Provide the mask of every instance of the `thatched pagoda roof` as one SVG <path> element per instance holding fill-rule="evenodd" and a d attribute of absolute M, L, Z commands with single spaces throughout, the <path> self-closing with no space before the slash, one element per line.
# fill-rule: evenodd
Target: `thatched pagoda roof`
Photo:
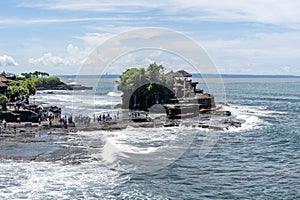
<path fill-rule="evenodd" d="M 2 88 L 3 87 L 7 87 L 7 82 L 8 82 L 7 78 L 1 75 L 0 76 L 0 87 Z"/>
<path fill-rule="evenodd" d="M 174 73 L 175 78 L 176 77 L 190 77 L 193 75 L 189 73 L 184 70 L 180 70 Z"/>
<path fill-rule="evenodd" d="M 5 76 L 1 75 L 0 76 L 0 82 L 7 83 L 8 81 L 8 80 Z"/>
<path fill-rule="evenodd" d="M 2 88 L 3 87 L 7 87 L 7 84 L 6 84 L 2 82 L 0 82 L 0 87 Z"/>

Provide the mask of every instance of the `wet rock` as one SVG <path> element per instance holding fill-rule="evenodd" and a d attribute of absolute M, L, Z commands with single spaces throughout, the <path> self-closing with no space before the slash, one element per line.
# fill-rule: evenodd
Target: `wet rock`
<path fill-rule="evenodd" d="M 93 88 L 94 87 L 89 87 L 81 85 L 69 85 L 65 83 L 61 82 L 58 83 L 54 85 L 49 85 L 45 84 L 36 86 L 36 89 L 39 90 L 92 90 Z"/>
<path fill-rule="evenodd" d="M 231 112 L 229 111 L 212 111 L 208 113 L 212 115 L 225 116 L 231 116 Z"/>

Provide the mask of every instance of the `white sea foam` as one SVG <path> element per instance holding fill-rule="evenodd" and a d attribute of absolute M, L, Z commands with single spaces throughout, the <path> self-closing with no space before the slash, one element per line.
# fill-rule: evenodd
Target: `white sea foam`
<path fill-rule="evenodd" d="M 70 82 L 69 85 L 76 85 L 78 83 L 76 82 L 72 81 L 74 82 Z"/>
<path fill-rule="evenodd" d="M 125 129 L 114 131 L 106 131 L 78 132 L 76 133 L 82 136 L 82 140 L 89 150 L 92 156 L 100 160 L 102 160 L 109 165 L 122 166 L 121 169 L 127 169 L 127 164 L 134 165 L 128 169 L 132 170 L 134 168 L 141 171 L 150 171 L 158 169 L 171 163 L 182 155 L 192 142 L 195 136 L 201 130 L 190 127 L 171 127 L 149 128 L 139 128 L 129 127 Z"/>
<path fill-rule="evenodd" d="M 108 96 L 117 97 L 121 97 L 123 93 L 119 92 L 110 92 L 106 95 Z"/>
<path fill-rule="evenodd" d="M 97 162 L 82 163 L 81 165 L 62 165 L 58 163 L 44 162 L 14 162 L 6 161 L 0 163 L 0 177 L 4 177 L 0 183 L 1 184 L 0 191 L 0 199 L 45 199 L 45 197 L 53 199 L 73 199 L 75 195 L 79 198 L 84 198 L 84 193 L 88 193 L 91 191 L 95 191 L 94 195 L 99 199 L 106 199 L 105 192 L 121 184 L 118 172 L 111 170 Z"/>
<path fill-rule="evenodd" d="M 176 127 L 144 128 L 139 128 L 129 127 L 123 130 L 108 132 L 104 133 L 105 137 L 105 142 L 101 156 L 102 159 L 110 164 L 115 164 L 119 162 L 120 166 L 131 164 L 133 168 L 139 171 L 151 171 L 165 166 L 171 163 L 177 159 L 182 155 L 192 142 L 194 138 L 199 131 L 199 129 L 195 129 L 191 127 Z"/>
<path fill-rule="evenodd" d="M 248 130 L 261 128 L 264 126 L 266 126 L 270 124 L 261 118 L 264 117 L 270 116 L 276 112 L 267 109 L 267 107 L 261 106 L 247 106 L 235 105 L 231 105 L 229 106 L 225 106 L 224 109 L 229 111 L 231 112 L 233 117 L 234 117 L 242 122 L 241 127 L 235 128 L 237 127 L 229 127 L 229 129 L 228 130 L 232 132 L 232 131 L 236 132 Z"/>

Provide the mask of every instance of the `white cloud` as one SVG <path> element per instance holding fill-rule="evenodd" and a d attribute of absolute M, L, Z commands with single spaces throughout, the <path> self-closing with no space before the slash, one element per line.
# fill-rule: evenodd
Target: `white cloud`
<path fill-rule="evenodd" d="M 31 58 L 27 61 L 31 64 L 35 65 L 50 66 L 54 66 L 63 65 L 64 63 L 64 59 L 60 57 L 52 55 L 53 54 L 49 52 L 47 53 L 46 53 L 42 56 L 38 58 L 34 59 L 35 58 Z"/>
<path fill-rule="evenodd" d="M 284 72 L 283 66 L 290 66 L 290 70 L 285 69 L 285 73 L 293 73 L 299 64 L 300 51 L 297 45 L 300 41 L 300 22 L 300 12 L 298 12 L 300 1 L 292 0 L 281 1 L 267 0 L 240 1 L 234 0 L 204 1 L 200 0 L 168 0 L 164 1 L 154 0 L 150 2 L 135 0 L 127 1 L 105 0 L 101 1 L 95 0 L 76 1 L 68 0 L 47 0 L 43 1 L 29 0 L 21 0 L 18 7 L 31 7 L 33 11 L 41 12 L 37 9 L 60 10 L 56 13 L 65 13 L 62 17 L 55 15 L 46 15 L 42 18 L 20 19 L 0 19 L 0 24 L 13 24 L 66 23 L 80 27 L 80 32 L 74 34 L 73 38 L 81 40 L 83 44 L 81 49 L 73 45 L 69 45 L 64 53 L 53 52 L 42 55 L 33 53 L 29 62 L 35 65 L 60 66 L 67 66 L 78 65 L 97 47 L 115 34 L 133 29 L 137 26 L 158 26 L 177 27 L 195 39 L 209 38 L 205 41 L 198 40 L 208 51 L 216 65 L 221 67 L 223 73 L 229 71 L 233 73 L 270 73 L 273 66 Z M 193 50 L 176 41 L 172 46 L 176 45 L 181 49 Z M 164 38 L 160 37 L 157 42 L 173 40 L 169 37 Z M 202 21 L 208 21 L 219 22 L 202 26 Z M 132 39 L 124 42 L 140 42 L 133 34 Z M 151 38 L 154 36 L 146 33 L 144 38 Z M 74 17 L 74 12 L 83 17 Z M 156 13 L 148 18 L 147 13 Z M 133 61 L 128 57 L 127 63 Z M 83 33 L 87 29 L 91 33 Z M 257 34 L 260 32 L 272 34 Z M 147 60 L 153 60 L 150 55 Z M 241 22 L 255 22 L 253 23 L 239 23 Z M 223 22 L 234 22 L 232 23 L 221 23 Z"/>
<path fill-rule="evenodd" d="M 71 10 L 75 11 L 79 10 L 81 11 L 83 10 L 101 12 L 118 12 L 127 13 L 140 12 L 144 11 L 145 8 L 152 8 L 156 7 L 158 2 L 154 3 L 150 2 L 136 1 L 137 0 L 129 1 L 119 1 L 103 0 L 101 1 L 95 0 L 75 1 L 69 0 L 54 0 L 50 1 L 45 1 L 41 2 L 31 1 L 25 1 L 18 6 L 22 7 L 26 7 L 46 9 L 53 10 Z"/>
<path fill-rule="evenodd" d="M 11 57 L 7 55 L 2 55 L 4 56 L 0 56 L 0 66 L 18 66 L 19 64 Z"/>
<path fill-rule="evenodd" d="M 150 17 L 85 17 L 81 18 L 47 18 L 33 19 L 29 19 L 9 18 L 0 18 L 0 24 L 6 24 L 11 25 L 20 24 L 24 25 L 31 24 L 41 24 L 60 23 L 69 23 L 84 22 L 111 21 L 128 21 L 147 20 L 151 20 L 154 18 Z"/>
<path fill-rule="evenodd" d="M 82 51 L 79 47 L 75 46 L 72 44 L 68 44 L 67 49 L 67 51 L 70 57 L 75 57 L 81 54 L 82 52 Z"/>
<path fill-rule="evenodd" d="M 184 1 L 180 0 L 168 0 L 164 1 L 158 0 L 154 0 L 150 2 L 137 0 L 125 1 L 116 1 L 106 0 L 102 1 L 94 0 L 77 1 L 67 0 L 56 0 L 54 1 L 45 1 L 37 3 L 36 1 L 25 1 L 18 6 L 24 7 L 30 7 L 44 9 L 57 10 L 80 11 L 115 12 L 120 13 L 131 13 L 135 12 L 140 13 L 152 10 L 164 12 L 163 13 L 165 17 L 159 16 L 158 20 L 190 20 L 197 21 L 201 20 L 222 21 L 228 21 L 235 22 L 240 21 L 281 24 L 295 24 L 300 23 L 300 12 L 298 12 L 300 6 L 300 2 L 296 0 L 275 1 L 273 0 L 254 0 L 250 1 L 230 0 L 209 1 L 189 0 Z M 188 17 L 183 15 L 188 13 Z M 180 13 L 180 17 L 176 15 Z"/>
<path fill-rule="evenodd" d="M 86 54 L 83 50 L 78 47 L 73 45 L 74 44 L 69 44 L 67 47 L 66 52 L 67 56 L 63 57 L 54 55 L 51 53 L 50 52 L 46 53 L 40 57 L 38 58 L 31 58 L 27 61 L 31 64 L 37 66 L 49 67 L 58 66 L 65 66 L 63 67 L 70 66 L 79 66 L 84 61 Z"/>
<path fill-rule="evenodd" d="M 282 66 L 299 66 L 299 61 L 300 49 L 297 47 L 300 40 L 300 32 L 291 32 L 289 33 L 257 34 L 253 37 L 240 39 L 227 40 L 221 39 L 203 42 L 203 45 L 207 50 L 216 65 L 221 66 L 222 73 L 241 73 L 264 74 L 273 74 L 288 73 L 292 74 L 295 73 L 300 74 L 295 68 L 282 68 Z M 274 70 L 276 67 L 277 71 Z"/>
<path fill-rule="evenodd" d="M 113 34 L 109 33 L 87 33 L 81 36 L 74 36 L 72 37 L 83 41 L 85 46 L 88 50 L 89 51 L 95 48 L 101 44 L 105 41 L 113 36 Z"/>
<path fill-rule="evenodd" d="M 94 30 L 98 32 L 110 34 L 118 34 L 129 31 L 134 30 L 138 28 L 145 28 L 147 27 L 139 26 L 128 26 L 116 25 L 108 24 L 110 25 L 96 26 L 86 26 L 84 27 L 90 30 Z M 134 24 L 134 22 L 129 23 L 132 24 Z"/>
<path fill-rule="evenodd" d="M 187 0 L 185 1 L 175 0 L 173 4 L 174 13 L 179 11 L 188 10 L 193 11 L 193 15 L 198 11 L 202 11 L 198 17 L 202 17 L 213 20 L 222 21 L 247 21 L 267 23 L 300 23 L 300 13 L 297 11 L 300 6 L 300 2 L 296 0 L 277 1 L 269 0 L 263 0 L 265 1 L 257 0 L 247 1 L 231 0 L 209 1 Z"/>

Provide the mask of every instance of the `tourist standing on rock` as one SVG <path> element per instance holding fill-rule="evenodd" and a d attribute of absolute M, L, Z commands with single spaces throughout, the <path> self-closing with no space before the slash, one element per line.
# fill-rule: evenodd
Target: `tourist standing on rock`
<path fill-rule="evenodd" d="M 20 117 L 18 115 L 17 120 L 17 121 L 20 125 Z"/>
<path fill-rule="evenodd" d="M 71 115 L 68 119 L 68 123 L 71 124 L 73 123 L 73 120 Z"/>
<path fill-rule="evenodd" d="M 2 122 L 4 129 L 6 129 L 7 125 L 7 123 L 5 119 L 5 117 Z"/>
<path fill-rule="evenodd" d="M 67 122 L 67 118 L 66 114 L 63 121 L 64 125 L 64 128 L 67 129 L 68 128 L 67 124 L 68 120 Z"/>

